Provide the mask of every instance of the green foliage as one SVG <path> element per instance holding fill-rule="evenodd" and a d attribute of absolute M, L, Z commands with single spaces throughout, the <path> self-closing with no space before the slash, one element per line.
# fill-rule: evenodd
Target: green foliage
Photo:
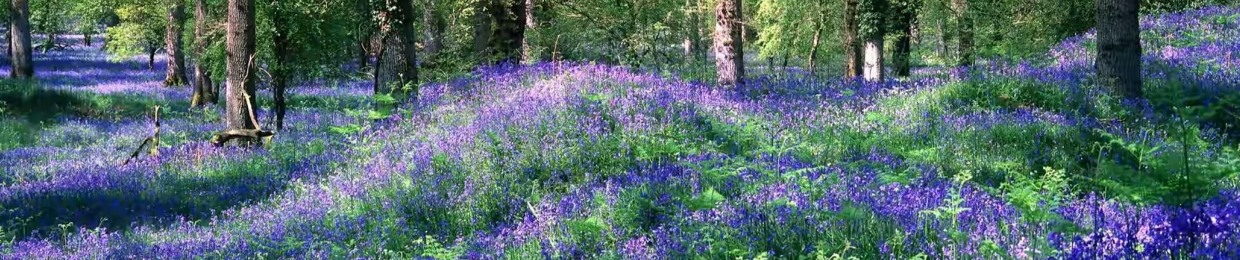
<path fill-rule="evenodd" d="M 1103 142 L 1099 142 L 1096 151 L 1098 166 L 1088 183 L 1094 190 L 1101 190 L 1113 196 L 1137 203 L 1161 203 L 1173 205 L 1183 205 L 1212 197 L 1225 184 L 1218 181 L 1234 177 L 1236 172 L 1230 172 L 1226 166 L 1219 168 L 1210 167 L 1216 156 L 1205 153 L 1208 145 L 1198 127 L 1183 121 L 1177 121 L 1181 123 L 1169 125 L 1165 132 L 1148 133 L 1152 136 L 1162 136 L 1168 142 L 1156 142 L 1140 140 L 1129 140 L 1107 133 L 1098 134 Z"/>
<path fill-rule="evenodd" d="M 115 13 L 119 19 L 120 24 L 107 29 L 108 44 L 106 45 L 111 59 L 119 61 L 127 60 L 135 56 L 154 52 L 162 46 L 167 20 L 164 15 L 163 8 L 135 2 L 123 2 L 115 9 Z"/>
<path fill-rule="evenodd" d="M 1207 172 L 1215 173 L 1222 176 L 1222 183 L 1219 184 L 1220 187 L 1229 188 L 1235 188 L 1240 187 L 1240 146 L 1235 147 L 1226 147 L 1219 156 L 1219 158 L 1206 165 Z"/>
<path fill-rule="evenodd" d="M 807 57 L 813 43 L 813 36 L 817 27 L 822 26 L 826 35 L 821 35 L 820 47 L 835 47 L 835 41 L 827 40 L 833 38 L 835 34 L 828 34 L 829 25 L 835 24 L 841 19 L 837 9 L 820 1 L 792 0 L 760 0 L 757 5 L 757 9 L 752 16 L 755 22 L 754 27 L 761 28 L 758 32 L 758 40 L 752 44 L 758 46 L 758 57 L 763 58 L 772 58 L 784 55 L 796 57 Z"/>
<path fill-rule="evenodd" d="M 857 18 L 859 27 L 858 34 L 862 39 L 871 39 L 884 36 L 887 32 L 886 27 L 887 27 L 888 11 L 891 0 L 858 0 L 858 16 Z"/>
<path fill-rule="evenodd" d="M 1040 176 L 1034 176 L 1021 174 L 1009 175 L 1013 179 L 1002 184 L 1000 188 L 1008 202 L 1021 209 L 1025 220 L 1031 223 L 1042 223 L 1053 220 L 1058 216 L 1053 211 L 1073 196 L 1069 186 L 1069 179 L 1064 170 L 1059 170 L 1046 166 Z"/>
<path fill-rule="evenodd" d="M 1240 108 L 1240 91 L 1225 90 L 1173 79 L 1166 79 L 1162 80 L 1152 80 L 1145 84 L 1145 95 L 1153 107 L 1160 108 L 1163 115 L 1175 116 L 1201 124 L 1206 124 L 1221 128 L 1225 131 L 1234 132 L 1240 129 Z"/>
<path fill-rule="evenodd" d="M 1155 13 L 1173 12 L 1210 6 L 1230 4 L 1234 4 L 1234 1 L 1224 0 L 1141 0 L 1142 12 Z"/>
<path fill-rule="evenodd" d="M 415 248 L 414 252 L 421 252 L 420 256 L 423 257 L 440 260 L 453 259 L 460 259 L 460 257 L 464 255 L 464 249 L 460 247 L 452 247 L 450 248 L 446 247 L 433 237 L 434 236 L 427 235 L 412 242 Z"/>
<path fill-rule="evenodd" d="M 702 30 L 701 37 L 708 37 L 713 24 L 713 8 L 704 1 L 695 1 L 688 5 L 683 1 L 649 0 L 623 1 L 596 0 L 558 1 L 552 9 L 540 9 L 540 22 L 536 42 L 544 44 L 542 48 L 549 48 L 551 53 L 566 60 L 592 60 L 639 66 L 656 66 L 661 63 L 680 61 L 685 58 L 678 49 L 666 47 L 681 44 L 692 31 Z M 691 17 L 697 17 L 697 24 L 692 23 Z"/>
<path fill-rule="evenodd" d="M 361 16 L 371 15 L 368 11 L 356 9 L 352 1 L 281 0 L 277 1 L 258 2 L 257 7 L 258 39 L 259 59 L 268 65 L 267 70 L 271 73 L 282 70 L 290 76 L 291 83 L 319 79 L 341 78 L 353 74 L 342 65 L 350 64 L 355 54 L 349 50 L 356 47 L 356 26 L 364 26 L 363 20 L 369 20 Z M 287 51 L 286 61 L 277 61 L 278 51 L 277 46 Z M 282 33 L 287 42 L 277 43 L 276 39 Z"/>

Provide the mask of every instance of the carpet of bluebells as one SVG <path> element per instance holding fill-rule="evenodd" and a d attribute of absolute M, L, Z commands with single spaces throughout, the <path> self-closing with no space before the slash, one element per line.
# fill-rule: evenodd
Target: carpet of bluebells
<path fill-rule="evenodd" d="M 0 127 L 0 259 L 395 258 L 604 258 L 613 259 L 814 257 L 877 259 L 1021 259 L 1240 258 L 1239 126 L 1240 96 L 1240 7 L 1215 7 L 1143 18 L 1147 100 L 1123 100 L 1092 83 L 1092 33 L 1065 40 L 1043 58 L 1017 61 L 992 60 L 972 68 L 918 70 L 911 79 L 873 83 L 782 75 L 757 77 L 740 90 L 725 90 L 659 73 L 604 65 L 563 63 L 481 68 L 458 80 L 427 84 L 407 110 L 375 122 L 367 118 L 371 95 L 367 80 L 315 81 L 293 88 L 287 126 L 262 149 L 219 148 L 206 144 L 210 134 L 222 128 L 219 107 L 189 108 L 189 89 L 160 87 L 162 69 L 148 70 L 141 60 L 110 60 L 96 47 L 77 46 L 35 54 L 39 82 L 3 82 Z M 125 157 L 151 130 L 150 108 L 164 106 L 160 153 L 120 166 Z M 270 112 L 261 108 L 259 118 L 269 122 Z"/>

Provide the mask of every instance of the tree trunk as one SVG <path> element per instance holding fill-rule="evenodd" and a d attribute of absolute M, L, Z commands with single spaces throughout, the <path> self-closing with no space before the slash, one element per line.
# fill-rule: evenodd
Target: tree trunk
<path fill-rule="evenodd" d="M 781 62 L 781 70 L 782 70 L 786 72 L 789 64 L 789 57 L 791 52 L 789 51 L 784 51 L 781 56 L 782 61 Z"/>
<path fill-rule="evenodd" d="M 702 29 L 699 8 L 699 0 L 686 0 L 684 8 L 684 14 L 686 18 L 686 24 L 684 29 L 685 33 L 685 37 L 683 45 L 685 60 L 690 61 L 704 61 L 706 57 L 702 41 Z"/>
<path fill-rule="evenodd" d="M 446 28 L 446 22 L 435 5 L 435 0 L 425 0 L 426 2 L 423 8 L 424 38 L 423 43 L 425 56 L 429 57 L 434 55 L 444 48 L 444 35 Z"/>
<path fill-rule="evenodd" d="M 225 92 L 226 113 L 225 118 L 227 130 L 259 130 L 255 110 L 255 65 L 256 39 L 255 8 L 254 0 L 229 0 L 227 10 L 226 37 L 225 41 L 226 49 L 226 75 Z M 234 140 L 236 144 L 253 144 L 257 139 L 247 137 Z"/>
<path fill-rule="evenodd" d="M 1096 0 L 1097 10 L 1097 48 L 1096 65 L 1099 81 L 1105 86 L 1111 87 L 1121 93 L 1125 98 L 1139 98 L 1143 95 L 1142 84 L 1140 31 L 1138 14 L 1139 10 L 1139 0 Z"/>
<path fill-rule="evenodd" d="M 147 48 L 148 60 L 147 64 L 148 66 L 148 70 L 153 71 L 155 70 L 155 57 L 157 53 L 158 49 L 157 47 L 153 46 L 148 46 Z"/>
<path fill-rule="evenodd" d="M 951 58 L 949 57 L 950 53 L 948 48 L 949 34 L 944 27 L 942 20 L 936 20 L 936 31 L 938 31 L 939 38 L 937 44 L 937 48 L 938 56 L 945 64 L 950 63 Z"/>
<path fill-rule="evenodd" d="M 862 72 L 862 50 L 858 38 L 859 29 L 858 14 L 858 0 L 846 0 L 845 14 L 842 32 L 842 44 L 845 54 L 844 76 L 851 78 L 861 76 Z"/>
<path fill-rule="evenodd" d="M 821 42 L 821 36 L 823 29 L 826 17 L 824 16 L 819 19 L 815 25 L 815 32 L 811 44 L 810 52 L 808 58 L 808 71 L 810 75 L 816 75 L 817 69 L 816 67 L 817 63 L 818 54 Z"/>
<path fill-rule="evenodd" d="M 868 81 L 882 81 L 885 79 L 884 70 L 884 41 L 888 4 L 886 0 L 863 0 L 864 2 L 859 8 L 862 18 L 859 24 L 862 32 L 861 35 L 865 40 L 864 51 L 864 79 Z"/>
<path fill-rule="evenodd" d="M 492 8 L 491 3 L 492 0 L 475 0 L 474 4 L 473 25 L 473 51 L 476 56 L 485 63 L 489 59 L 491 54 L 488 47 L 492 33 L 492 18 L 490 17 L 488 9 Z"/>
<path fill-rule="evenodd" d="M 726 88 L 732 88 L 743 84 L 744 77 L 743 30 L 741 23 L 742 15 L 742 4 L 737 0 L 716 0 L 716 24 L 713 39 L 715 57 L 717 69 L 717 85 Z"/>
<path fill-rule="evenodd" d="M 371 66 L 370 61 L 371 52 L 370 43 L 371 38 L 370 34 L 366 34 L 361 36 L 358 40 L 357 46 L 358 52 L 357 61 L 359 69 L 364 71 Z"/>
<path fill-rule="evenodd" d="M 211 78 L 209 70 L 205 66 L 205 57 L 210 43 L 209 40 L 208 23 L 209 15 L 205 0 L 195 0 L 195 18 L 194 41 L 194 56 L 195 60 L 193 66 L 194 79 L 192 84 L 193 92 L 191 103 L 192 108 L 207 104 L 215 104 L 218 100 L 214 85 Z"/>
<path fill-rule="evenodd" d="M 88 33 L 84 33 L 83 35 L 84 39 L 84 43 L 87 47 L 91 47 L 93 42 L 92 39 L 92 34 Z"/>
<path fill-rule="evenodd" d="M 10 3 L 10 19 L 9 24 L 10 30 L 11 74 L 11 78 L 29 79 L 34 77 L 33 57 L 29 19 L 30 17 L 29 5 L 27 0 L 12 0 Z"/>
<path fill-rule="evenodd" d="M 693 24 L 693 29 L 691 37 L 694 51 L 697 57 L 697 61 L 705 63 L 707 59 L 707 49 L 702 38 L 705 33 L 706 28 L 702 24 L 701 0 L 694 0 L 693 13 L 691 20 Z"/>
<path fill-rule="evenodd" d="M 909 77 L 911 74 L 911 37 L 907 34 L 901 34 L 897 36 L 893 57 L 893 63 L 894 71 L 897 77 Z"/>
<path fill-rule="evenodd" d="M 278 0 L 271 1 L 270 15 L 274 31 L 272 49 L 274 56 L 274 62 L 270 68 L 271 71 L 275 121 L 274 127 L 277 131 L 282 130 L 285 116 L 287 109 L 286 95 L 291 79 L 292 66 L 294 66 L 293 56 L 294 52 L 294 47 L 291 38 L 288 21 L 285 20 L 284 5 L 288 3 Z"/>
<path fill-rule="evenodd" d="M 10 57 L 10 62 L 13 54 L 13 50 L 12 33 L 13 32 L 11 24 L 11 20 L 6 20 L 3 33 L 4 41 L 6 47 L 5 52 L 5 57 Z M 5 0 L 4 5 L 5 10 L 12 10 L 11 2 Z M 14 74 L 13 71 L 16 71 L 11 69 L 11 74 Z"/>
<path fill-rule="evenodd" d="M 882 47 L 884 43 L 882 37 L 869 39 L 865 43 L 865 51 L 864 55 L 865 59 L 864 70 L 864 79 L 868 81 L 880 81 L 884 80 L 884 76 L 883 66 L 884 60 Z"/>
<path fill-rule="evenodd" d="M 956 30 L 958 49 L 958 59 L 956 63 L 957 66 L 971 66 L 974 62 L 974 42 L 972 14 L 969 11 L 969 0 L 951 0 L 952 10 L 956 20 Z"/>
<path fill-rule="evenodd" d="M 524 18 L 525 26 L 521 41 L 522 49 L 522 62 L 531 64 L 537 62 L 537 58 L 534 52 L 529 33 L 537 28 L 537 23 L 534 14 L 534 0 L 525 0 L 524 11 Z"/>
<path fill-rule="evenodd" d="M 913 32 L 912 28 L 916 18 L 916 6 L 910 1 L 906 1 L 895 8 L 893 15 L 897 16 L 894 20 L 896 27 L 899 31 L 896 35 L 896 40 L 893 53 L 893 65 L 895 73 L 897 77 L 906 77 L 910 76 L 911 39 Z"/>
<path fill-rule="evenodd" d="M 520 63 L 522 56 L 521 49 L 526 27 L 524 21 L 525 1 L 510 1 L 500 0 L 492 2 L 493 6 L 489 9 L 497 27 L 495 31 L 497 37 L 492 37 L 490 43 L 492 51 L 498 54 L 501 62 Z"/>
<path fill-rule="evenodd" d="M 372 11 L 370 4 L 370 0 L 361 0 L 354 2 L 356 3 L 355 7 L 359 13 L 367 15 L 367 20 L 359 23 L 357 38 L 356 59 L 359 71 L 364 71 L 371 67 L 370 58 L 372 47 L 370 44 L 373 37 L 373 24 L 369 23 L 368 18 Z M 435 0 L 427 0 L 431 2 Z"/>
<path fill-rule="evenodd" d="M 376 102 L 376 110 L 390 114 L 399 104 L 412 98 L 415 103 L 418 91 L 417 85 L 418 75 L 416 60 L 416 50 L 411 43 L 416 42 L 415 21 L 412 13 L 413 9 L 412 0 L 385 0 L 385 8 L 379 12 L 379 34 L 383 40 L 379 50 L 379 56 L 374 77 L 374 90 L 376 95 L 389 94 L 396 101 L 390 104 L 383 102 Z"/>
<path fill-rule="evenodd" d="M 181 48 L 182 44 L 182 30 L 185 19 L 185 9 L 183 0 L 176 0 L 169 9 L 168 22 L 165 35 L 165 49 L 169 57 L 164 84 L 166 86 L 180 86 L 186 83 L 184 54 Z"/>

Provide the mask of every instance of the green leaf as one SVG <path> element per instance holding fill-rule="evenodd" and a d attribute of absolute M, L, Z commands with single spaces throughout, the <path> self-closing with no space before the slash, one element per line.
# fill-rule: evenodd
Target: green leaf
<path fill-rule="evenodd" d="M 380 94 L 375 94 L 374 96 L 375 102 L 379 104 L 388 105 L 395 104 L 396 100 L 392 94 L 388 93 L 384 93 Z"/>
<path fill-rule="evenodd" d="M 713 188 L 706 188 L 703 192 L 690 201 L 689 205 L 691 210 L 701 210 L 712 209 L 719 203 L 727 199 Z"/>

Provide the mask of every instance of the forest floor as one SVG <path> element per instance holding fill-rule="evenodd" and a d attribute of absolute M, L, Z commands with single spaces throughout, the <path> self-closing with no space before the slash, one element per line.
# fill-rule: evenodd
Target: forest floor
<path fill-rule="evenodd" d="M 211 134 L 222 129 L 219 106 L 189 109 L 189 88 L 161 88 L 163 64 L 150 71 L 141 60 L 110 61 L 98 48 L 81 46 L 35 54 L 39 81 L 0 81 L 0 259 L 373 258 L 747 258 L 800 256 L 878 258 L 1044 259 L 1193 257 L 1226 259 L 1240 257 L 1240 156 L 1237 127 L 1240 95 L 1240 8 L 1219 7 L 1143 18 L 1147 100 L 1123 100 L 1092 83 L 1091 34 L 1067 39 L 1041 59 L 991 63 L 884 83 L 781 75 L 754 77 L 743 89 L 727 90 L 615 66 L 564 63 L 483 67 L 458 80 L 424 85 L 417 100 L 401 112 L 375 121 L 369 111 L 372 96 L 367 80 L 326 80 L 293 87 L 287 126 L 261 149 L 219 148 L 206 144 Z M 122 166 L 124 159 L 152 130 L 151 110 L 163 106 L 159 152 Z M 260 122 L 271 122 L 268 110 L 260 109 Z M 257 103 L 270 104 L 265 91 Z"/>

